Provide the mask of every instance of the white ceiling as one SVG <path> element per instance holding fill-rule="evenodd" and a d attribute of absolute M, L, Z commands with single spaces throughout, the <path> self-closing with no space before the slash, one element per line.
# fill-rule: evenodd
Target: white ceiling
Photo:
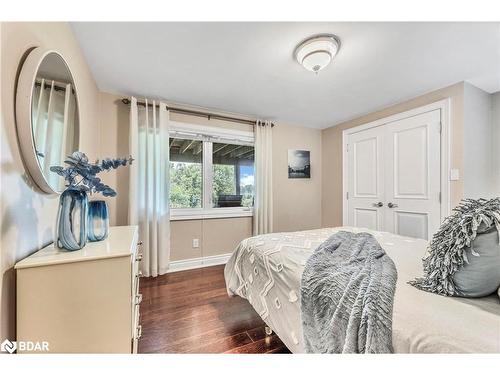
<path fill-rule="evenodd" d="M 294 124 L 318 128 L 325 128 L 435 89 L 465 80 L 491 93 L 500 90 L 500 23 L 275 23 L 73 23 L 72 26 L 100 89 L 107 92 L 138 95 L 244 114 Z M 315 33 L 333 33 L 341 37 L 342 47 L 332 64 L 316 75 L 303 69 L 293 58 L 294 47 L 302 40 Z"/>

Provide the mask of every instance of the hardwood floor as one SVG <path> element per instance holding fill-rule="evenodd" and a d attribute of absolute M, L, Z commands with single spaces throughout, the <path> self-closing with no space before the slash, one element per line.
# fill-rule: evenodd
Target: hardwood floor
<path fill-rule="evenodd" d="M 289 353 L 288 349 L 275 334 L 267 336 L 265 332 L 265 324 L 247 301 L 239 297 L 228 297 L 223 274 L 224 265 L 167 274 L 156 278 L 142 278 L 140 288 L 143 298 L 141 309 L 142 338 L 139 343 L 139 353 Z"/>

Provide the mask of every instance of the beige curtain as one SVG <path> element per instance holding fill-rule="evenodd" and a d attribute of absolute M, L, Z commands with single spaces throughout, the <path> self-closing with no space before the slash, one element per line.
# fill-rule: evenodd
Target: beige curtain
<path fill-rule="evenodd" d="M 272 126 L 271 122 L 258 120 L 256 124 L 255 129 L 255 202 L 253 224 L 254 235 L 269 233 L 273 232 L 273 208 L 272 169 Z"/>
<path fill-rule="evenodd" d="M 130 171 L 130 186 L 129 225 L 139 225 L 139 237 L 143 244 L 143 259 L 141 263 L 143 275 L 147 277 L 160 275 L 166 273 L 168 269 L 170 256 L 170 221 L 169 198 L 169 137 L 168 124 L 169 114 L 165 103 L 145 100 L 146 106 L 138 106 L 136 98 L 131 97 L 130 124 L 130 153 L 135 160 Z"/>

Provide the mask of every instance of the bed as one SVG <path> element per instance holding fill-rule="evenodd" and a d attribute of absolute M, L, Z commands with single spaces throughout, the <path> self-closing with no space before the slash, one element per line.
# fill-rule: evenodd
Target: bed
<path fill-rule="evenodd" d="M 337 231 L 366 232 L 373 234 L 389 256 L 394 260 L 398 273 L 398 278 L 394 300 L 393 323 L 393 347 L 395 353 L 500 353 L 500 300 L 497 294 L 482 298 L 469 299 L 465 298 L 445 297 L 421 291 L 407 284 L 407 281 L 422 275 L 422 259 L 426 253 L 427 241 L 388 233 L 350 227 L 338 227 L 296 232 L 267 234 L 249 238 L 242 241 L 231 256 L 225 268 L 225 278 L 229 295 L 238 295 L 248 300 L 265 322 L 280 338 L 293 354 L 305 352 L 303 343 L 300 310 L 300 281 L 307 259 L 320 244 Z"/>

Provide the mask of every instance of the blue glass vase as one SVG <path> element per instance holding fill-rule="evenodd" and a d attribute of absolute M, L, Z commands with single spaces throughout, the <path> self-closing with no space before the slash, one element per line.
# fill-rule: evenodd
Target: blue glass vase
<path fill-rule="evenodd" d="M 98 241 L 104 240 L 108 236 L 109 226 L 109 216 L 108 207 L 106 202 L 102 200 L 98 200 L 94 201 L 90 201 L 89 204 L 88 221 L 87 225 L 88 231 L 88 240 L 93 242 Z"/>
<path fill-rule="evenodd" d="M 87 193 L 81 190 L 72 188 L 67 188 L 60 196 L 58 212 L 56 224 L 56 247 L 73 251 L 81 249 L 86 245 L 88 236 L 87 229 L 88 201 Z"/>

